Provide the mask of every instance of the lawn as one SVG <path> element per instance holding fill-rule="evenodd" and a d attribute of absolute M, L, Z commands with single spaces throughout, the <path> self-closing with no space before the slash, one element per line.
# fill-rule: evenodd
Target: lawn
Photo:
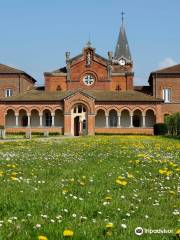
<path fill-rule="evenodd" d="M 0 240 L 35 240 L 41 239 L 47 240 L 74 239 L 78 240 L 113 239 L 131 240 L 140 239 L 153 240 L 178 239 L 175 233 L 180 227 L 180 190 L 178 186 L 180 178 L 180 168 L 179 164 L 180 156 L 180 141 L 166 138 L 143 136 L 98 136 L 94 137 L 87 137 L 67 139 L 61 139 L 61 137 L 45 139 L 36 139 L 29 141 L 18 140 L 14 142 L 0 142 Z M 143 235 L 137 236 L 134 232 L 136 227 L 141 227 L 145 230 Z M 151 230 L 169 231 L 169 233 L 144 233 Z M 72 235 L 72 237 L 64 237 L 62 233 Z"/>

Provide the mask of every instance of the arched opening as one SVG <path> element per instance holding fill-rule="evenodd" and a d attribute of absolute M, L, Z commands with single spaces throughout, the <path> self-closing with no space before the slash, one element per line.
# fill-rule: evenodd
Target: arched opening
<path fill-rule="evenodd" d="M 26 110 L 22 109 L 19 111 L 19 121 L 18 125 L 22 127 L 27 127 L 28 125 L 28 118 Z"/>
<path fill-rule="evenodd" d="M 16 119 L 14 110 L 10 109 L 7 111 L 7 113 L 5 119 L 5 125 L 8 127 L 14 127 L 16 124 Z"/>
<path fill-rule="evenodd" d="M 113 109 L 114 110 L 110 110 L 109 115 L 109 127 L 117 127 L 118 120 L 117 111 Z"/>
<path fill-rule="evenodd" d="M 87 110 L 85 106 L 81 104 L 77 104 L 72 108 L 71 112 L 72 118 L 72 127 L 71 131 L 74 136 L 84 135 L 87 134 L 88 129 L 87 116 Z"/>
<path fill-rule="evenodd" d="M 97 127 L 101 128 L 102 127 L 106 127 L 106 120 L 105 111 L 103 109 L 99 109 L 97 112 L 97 113 L 95 117 L 95 127 Z"/>
<path fill-rule="evenodd" d="M 43 126 L 48 127 L 52 126 L 52 118 L 51 113 L 49 109 L 45 109 L 43 112 L 42 123 L 43 121 Z"/>
<path fill-rule="evenodd" d="M 133 116 L 133 127 L 141 127 L 142 125 L 142 112 L 138 109 L 134 111 Z"/>
<path fill-rule="evenodd" d="M 31 126 L 34 127 L 38 127 L 40 125 L 40 121 L 39 114 L 38 110 L 34 109 L 31 111 Z"/>
<path fill-rule="evenodd" d="M 55 111 L 55 115 L 54 120 L 55 126 L 59 127 L 63 127 L 64 125 L 64 115 L 62 110 L 58 109 Z"/>
<path fill-rule="evenodd" d="M 121 126 L 124 127 L 130 127 L 130 115 L 129 111 L 125 109 L 125 111 L 124 109 L 121 113 Z"/>
<path fill-rule="evenodd" d="M 145 122 L 146 124 L 145 123 L 146 127 L 153 127 L 156 122 L 156 117 L 153 110 L 150 109 L 146 111 L 146 118 Z"/>

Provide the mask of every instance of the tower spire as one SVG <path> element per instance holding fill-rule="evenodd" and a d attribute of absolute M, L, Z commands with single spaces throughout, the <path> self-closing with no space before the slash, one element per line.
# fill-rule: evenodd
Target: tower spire
<path fill-rule="evenodd" d="M 122 26 L 124 23 L 124 17 L 125 13 L 123 11 L 121 12 L 122 18 Z"/>
<path fill-rule="evenodd" d="M 115 60 L 119 60 L 120 58 L 124 58 L 128 61 L 132 61 L 131 56 L 130 50 L 126 34 L 124 23 L 124 16 L 125 14 L 122 10 L 121 16 L 122 14 L 122 20 L 121 24 L 120 31 L 117 42 L 115 50 L 114 58 Z"/>

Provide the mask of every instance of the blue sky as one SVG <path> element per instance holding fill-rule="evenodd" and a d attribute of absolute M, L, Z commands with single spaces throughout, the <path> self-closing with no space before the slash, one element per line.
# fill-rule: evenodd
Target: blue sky
<path fill-rule="evenodd" d="M 125 23 L 127 35 L 134 63 L 135 81 L 136 84 L 142 84 L 147 83 L 148 76 L 150 72 L 156 69 L 170 65 L 180 63 L 180 0 L 104 0 L 25 0 L 0 0 L 1 11 L 0 18 L 0 27 L 1 31 L 0 44 L 0 62 L 9 65 L 16 67 L 25 71 L 37 79 L 39 84 L 43 84 L 43 72 L 47 71 L 51 71 L 65 65 L 65 52 L 70 51 L 72 57 L 80 53 L 88 40 L 90 35 L 93 46 L 100 55 L 107 57 L 107 51 L 114 51 L 119 31 L 121 20 L 121 10 L 125 11 Z"/>

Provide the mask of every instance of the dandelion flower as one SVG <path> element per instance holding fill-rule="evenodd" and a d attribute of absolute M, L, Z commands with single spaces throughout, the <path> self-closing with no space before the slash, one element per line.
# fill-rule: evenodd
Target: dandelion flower
<path fill-rule="evenodd" d="M 176 232 L 176 236 L 179 237 L 180 237 L 180 229 L 177 229 Z"/>
<path fill-rule="evenodd" d="M 38 240 L 47 240 L 49 239 L 45 236 L 41 235 L 42 236 L 38 236 Z"/>
<path fill-rule="evenodd" d="M 116 179 L 116 184 L 120 185 L 125 186 L 127 185 L 127 181 L 125 180 Z"/>
<path fill-rule="evenodd" d="M 63 233 L 63 236 L 66 237 L 72 237 L 74 235 L 73 231 L 69 229 L 65 229 Z"/>
<path fill-rule="evenodd" d="M 109 222 L 111 223 L 107 223 L 106 226 L 106 228 L 113 228 L 114 224 L 113 226 L 113 223 Z"/>

